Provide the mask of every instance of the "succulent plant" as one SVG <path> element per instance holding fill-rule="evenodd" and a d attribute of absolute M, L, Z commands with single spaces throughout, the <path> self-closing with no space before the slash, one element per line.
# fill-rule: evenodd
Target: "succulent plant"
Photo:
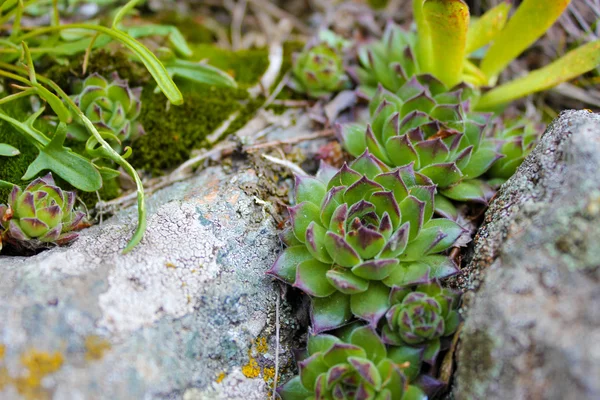
<path fill-rule="evenodd" d="M 81 89 L 78 94 L 74 97 L 74 101 L 101 132 L 107 132 L 113 135 L 121 142 L 135 139 L 144 133 L 143 127 L 136 120 L 140 114 L 141 106 L 140 94 L 142 88 L 130 88 L 125 80 L 120 79 L 115 72 L 110 82 L 105 78 L 95 73 L 86 78 L 82 83 Z M 89 134 L 83 124 L 75 122 L 68 127 L 68 134 L 73 138 L 79 140 L 85 140 L 89 139 Z"/>
<path fill-rule="evenodd" d="M 316 177 L 296 176 L 295 206 L 290 208 L 291 227 L 284 233 L 284 240 L 289 247 L 283 252 L 268 273 L 300 289 L 312 297 L 312 319 L 314 332 L 336 328 L 349 320 L 352 314 L 369 322 L 374 326 L 388 309 L 390 287 L 426 282 L 434 278 L 444 278 L 457 272 L 456 266 L 448 257 L 438 254 L 449 248 L 464 231 L 455 221 L 443 218 L 433 219 L 435 185 L 424 175 L 414 171 L 413 162 L 401 168 L 390 169 L 366 151 L 349 165 L 344 165 L 339 171 L 323 163 Z"/>
<path fill-rule="evenodd" d="M 386 343 L 398 346 L 414 346 L 424 348 L 424 360 L 433 365 L 441 347 L 441 338 L 452 334 L 457 330 L 459 322 L 459 316 L 456 310 L 458 304 L 459 294 L 449 289 L 442 288 L 438 282 L 434 281 L 429 283 L 419 285 L 414 289 L 397 287 L 393 289 L 390 299 L 392 305 L 386 314 L 386 323 L 383 327 L 382 337 Z"/>
<path fill-rule="evenodd" d="M 498 143 L 484 136 L 485 129 L 489 124 L 490 114 L 470 112 L 470 101 L 475 95 L 473 90 L 468 84 L 462 84 L 448 91 L 443 84 L 430 75 L 417 75 L 407 81 L 395 94 L 380 86 L 370 104 L 371 120 L 367 126 L 359 124 L 337 125 L 338 135 L 344 147 L 355 157 L 367 149 L 382 162 L 391 167 L 413 164 L 416 171 L 430 178 L 438 187 L 440 194 L 436 197 L 437 211 L 446 217 L 456 217 L 455 207 L 446 198 L 457 201 L 469 201 L 485 203 L 488 190 L 487 185 L 479 179 L 502 155 L 497 151 Z"/>
<path fill-rule="evenodd" d="M 421 352 L 408 348 L 386 348 L 372 328 L 363 326 L 354 328 L 345 341 L 331 335 L 322 334 L 310 337 L 308 341 L 307 358 L 299 363 L 299 376 L 295 377 L 277 390 L 283 400 L 299 400 L 303 399 L 326 400 L 332 399 L 373 400 L 427 400 L 427 395 L 417 387 L 409 384 L 418 375 L 421 362 Z"/>
<path fill-rule="evenodd" d="M 502 122 L 498 122 L 495 131 L 494 138 L 501 143 L 500 152 L 504 157 L 495 162 L 486 175 L 492 179 L 491 183 L 502 183 L 514 174 L 516 170 L 533 149 L 539 136 L 539 129 L 533 122 L 524 119 L 507 123 L 506 127 L 502 126 Z"/>
<path fill-rule="evenodd" d="M 50 172 L 45 176 L 34 180 L 23 190 L 15 185 L 8 199 L 8 205 L 0 204 L 0 223 L 8 238 L 18 242 L 23 242 L 36 240 L 45 243 L 51 242 L 59 244 L 64 244 L 75 239 L 77 235 L 74 230 L 87 226 L 84 212 L 74 211 L 75 193 L 64 191 L 57 186 Z"/>
<path fill-rule="evenodd" d="M 295 55 L 292 72 L 293 72 L 293 78 L 290 85 L 293 89 L 314 98 L 322 97 L 341 90 L 348 86 L 349 81 L 345 71 L 343 58 L 339 52 L 344 45 L 344 41 L 328 31 L 324 31 L 320 35 L 321 38 L 319 42 L 309 47 L 302 52 Z"/>
<path fill-rule="evenodd" d="M 382 38 L 378 41 L 362 45 L 358 50 L 358 60 L 361 65 L 350 70 L 359 84 L 359 93 L 364 97 L 371 98 L 375 93 L 379 85 L 390 91 L 395 92 L 412 77 L 420 72 L 417 60 L 412 47 L 416 38 L 414 33 L 408 32 L 393 23 L 389 23 L 386 27 Z"/>

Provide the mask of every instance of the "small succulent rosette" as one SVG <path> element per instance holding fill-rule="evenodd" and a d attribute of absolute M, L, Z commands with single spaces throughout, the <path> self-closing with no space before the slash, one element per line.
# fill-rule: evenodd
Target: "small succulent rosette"
<path fill-rule="evenodd" d="M 297 92 L 304 93 L 310 97 L 315 98 L 324 97 L 349 87 L 349 79 L 345 71 L 344 61 L 341 53 L 342 49 L 346 47 L 345 41 L 327 30 L 320 33 L 320 41 L 299 53 L 294 55 L 294 59 L 292 71 L 293 76 L 290 85 Z"/>
<path fill-rule="evenodd" d="M 338 135 L 343 145 L 352 155 L 357 156 L 367 149 L 382 162 L 391 167 L 414 165 L 415 170 L 431 179 L 438 188 L 439 194 L 436 198 L 437 212 L 449 218 L 455 218 L 458 213 L 450 200 L 486 203 L 490 190 L 483 180 L 479 179 L 502 155 L 498 152 L 499 143 L 484 136 L 492 114 L 469 112 L 471 101 L 476 94 L 470 85 L 462 84 L 449 91 L 444 85 L 431 75 L 420 75 L 411 77 L 395 94 L 380 86 L 370 104 L 371 119 L 369 124 L 346 124 L 337 126 Z"/>
<path fill-rule="evenodd" d="M 366 151 L 358 159 L 338 170 L 323 163 L 316 177 L 297 176 L 295 192 L 296 206 L 290 208 L 291 227 L 282 235 L 288 247 L 280 256 L 268 273 L 300 289 L 312 297 L 312 317 L 313 329 L 316 333 L 341 326 L 351 319 L 352 315 L 367 321 L 374 327 L 389 308 L 390 288 L 445 278 L 457 272 L 456 264 L 446 256 L 439 254 L 451 247 L 464 230 L 454 221 L 444 218 L 433 218 L 435 186 L 429 178 L 415 171 L 412 163 L 400 168 L 390 169 Z"/>
<path fill-rule="evenodd" d="M 457 310 L 460 295 L 452 290 L 444 288 L 437 282 L 432 282 L 418 285 L 414 290 L 407 288 L 394 288 L 391 295 L 390 301 L 392 305 L 386 314 L 382 332 L 384 342 L 397 346 L 409 346 L 423 349 L 424 361 L 430 364 L 434 364 L 442 346 L 441 339 L 453 334 L 457 330 L 460 320 Z"/>
<path fill-rule="evenodd" d="M 498 121 L 493 137 L 500 143 L 500 152 L 504 157 L 493 164 L 487 174 L 492 184 L 497 185 L 501 184 L 513 175 L 524 160 L 534 148 L 537 143 L 541 130 L 541 128 L 531 121 L 523 119 L 507 123 L 506 127 L 502 126 L 502 122 Z"/>
<path fill-rule="evenodd" d="M 308 341 L 307 358 L 299 362 L 299 374 L 277 390 L 283 400 L 309 400 L 350 399 L 373 400 L 426 400 L 427 396 L 419 387 L 410 384 L 419 374 L 421 359 L 420 352 L 407 348 L 386 348 L 372 328 L 364 326 L 352 329 L 345 340 L 326 334 L 311 336 Z"/>
<path fill-rule="evenodd" d="M 120 142 L 131 141 L 145 133 L 143 128 L 137 120 L 141 110 L 141 88 L 130 88 L 125 80 L 120 79 L 116 73 L 108 80 L 100 75 L 95 73 L 86 78 L 82 83 L 79 93 L 74 96 L 74 102 L 92 122 L 101 133 L 109 133 Z M 90 136 L 83 123 L 76 121 L 68 126 L 68 134 L 71 138 L 83 141 L 87 140 Z"/>
<path fill-rule="evenodd" d="M 34 247 L 39 243 L 42 248 L 44 243 L 65 244 L 77 238 L 76 230 L 88 226 L 83 212 L 74 210 L 76 196 L 74 192 L 64 191 L 57 186 L 51 174 L 49 172 L 46 176 L 33 180 L 23 191 L 18 186 L 14 186 L 6 205 L 0 205 L 0 224 L 4 231 L 3 236 L 10 241 L 14 241 Z"/>

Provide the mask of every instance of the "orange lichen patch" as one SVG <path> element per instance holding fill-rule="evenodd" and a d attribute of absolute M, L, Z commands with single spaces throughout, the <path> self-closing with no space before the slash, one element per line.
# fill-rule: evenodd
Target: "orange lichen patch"
<path fill-rule="evenodd" d="M 26 374 L 22 376 L 10 379 L 9 383 L 14 384 L 19 394 L 28 399 L 42 399 L 49 398 L 49 394 L 41 387 L 41 382 L 43 378 L 59 370 L 64 362 L 64 356 L 59 352 L 49 353 L 33 349 L 21 355 L 21 364 L 28 370 Z"/>
<path fill-rule="evenodd" d="M 273 367 L 265 367 L 263 370 L 263 377 L 264 381 L 268 383 L 273 381 L 275 376 L 275 368 Z"/>
<path fill-rule="evenodd" d="M 90 335 L 85 338 L 84 344 L 86 351 L 85 357 L 87 361 L 100 360 L 104 355 L 107 351 L 111 349 L 111 345 L 109 341 L 99 336 L 95 335 Z"/>
<path fill-rule="evenodd" d="M 256 351 L 260 354 L 264 354 L 268 352 L 268 346 L 267 339 L 263 337 L 264 338 L 257 338 L 255 342 Z"/>
<path fill-rule="evenodd" d="M 5 346 L 1 344 L 0 345 L 0 359 L 1 361 L 4 357 L 5 353 Z"/>
<path fill-rule="evenodd" d="M 248 378 L 252 379 L 257 378 L 260 374 L 260 368 L 256 360 L 250 355 L 249 356 L 249 362 L 245 365 L 242 368 L 242 373 Z"/>
<path fill-rule="evenodd" d="M 175 269 L 177 268 L 176 265 L 170 262 L 168 262 L 165 264 L 166 268 L 171 269 Z"/>
<path fill-rule="evenodd" d="M 217 383 L 221 383 L 223 381 L 226 376 L 227 375 L 223 372 L 221 372 L 217 377 L 215 381 Z"/>

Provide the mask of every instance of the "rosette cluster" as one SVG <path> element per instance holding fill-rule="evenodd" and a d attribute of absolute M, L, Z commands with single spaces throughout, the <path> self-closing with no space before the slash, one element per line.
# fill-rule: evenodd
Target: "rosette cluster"
<path fill-rule="evenodd" d="M 500 146 L 499 150 L 503 157 L 493 164 L 488 173 L 488 176 L 498 183 L 502 183 L 513 175 L 524 160 L 534 148 L 537 142 L 539 135 L 539 129 L 530 121 L 525 119 L 513 122 L 504 127 L 499 123 L 495 130 L 494 138 L 498 141 Z"/>
<path fill-rule="evenodd" d="M 334 336 L 323 334 L 309 337 L 305 360 L 299 362 L 299 375 L 288 382 L 277 391 L 283 400 L 313 399 L 318 400 L 332 399 L 373 400 L 426 400 L 428 396 L 419 388 L 410 383 L 417 377 L 422 358 L 419 352 L 394 347 L 386 348 L 372 328 L 364 326 L 352 328 L 347 335 L 347 341 Z"/>
<path fill-rule="evenodd" d="M 434 281 L 429 283 L 418 285 L 414 290 L 406 287 L 394 289 L 390 297 L 391 307 L 386 314 L 386 323 L 381 331 L 384 342 L 397 346 L 411 346 L 423 349 L 424 360 L 433 365 L 441 348 L 441 338 L 454 334 L 459 324 L 459 316 L 456 310 L 459 298 L 459 294 L 449 289 L 443 288 L 438 282 Z"/>
<path fill-rule="evenodd" d="M 302 52 L 295 55 L 294 63 L 292 71 L 293 77 L 291 84 L 292 88 L 299 92 L 304 93 L 310 97 L 317 98 L 322 97 L 341 90 L 347 87 L 349 83 L 348 77 L 345 72 L 344 62 L 339 50 L 335 47 L 333 43 L 323 41 L 319 43 L 309 47 Z"/>
<path fill-rule="evenodd" d="M 300 289 L 312 297 L 312 313 L 313 329 L 317 332 L 332 329 L 345 323 L 354 315 L 376 326 L 389 307 L 390 288 L 425 282 L 450 276 L 457 271 L 455 264 L 448 257 L 439 254 L 452 246 L 464 230 L 456 223 L 446 218 L 433 218 L 436 187 L 428 177 L 415 171 L 412 163 L 402 167 L 390 169 L 366 150 L 359 158 L 338 170 L 323 164 L 316 177 L 301 176 L 296 179 L 295 206 L 290 208 L 291 228 L 283 235 L 288 248 L 283 252 L 269 272 L 278 278 Z"/>
<path fill-rule="evenodd" d="M 115 72 L 111 81 L 95 73 L 86 78 L 81 85 L 81 90 L 74 97 L 74 102 L 98 129 L 102 133 L 110 133 L 121 142 L 133 140 L 144 133 L 143 127 L 137 120 L 141 110 L 141 102 L 140 98 L 142 88 L 130 88 L 125 80 L 120 79 Z M 68 126 L 68 133 L 72 138 L 83 141 L 89 139 L 89 134 L 81 121 L 76 121 Z"/>
<path fill-rule="evenodd" d="M 9 196 L 8 205 L 0 204 L 0 225 L 3 229 L 7 239 L 21 243 L 26 242 L 33 246 L 36 242 L 64 244 L 75 239 L 78 235 L 73 231 L 87 225 L 84 212 L 74 210 L 76 196 L 74 192 L 63 191 L 56 184 L 50 172 L 45 176 L 34 180 L 23 190 L 15 185 Z"/>
<path fill-rule="evenodd" d="M 352 155 L 357 156 L 367 149 L 378 159 L 390 167 L 413 165 L 415 170 L 429 178 L 439 189 L 437 212 L 445 216 L 454 217 L 456 212 L 449 199 L 456 201 L 471 201 L 485 203 L 488 190 L 485 182 L 479 179 L 502 156 L 498 150 L 498 142 L 485 136 L 492 115 L 470 112 L 470 103 L 474 95 L 473 89 L 464 83 L 450 90 L 431 75 L 418 75 L 408 80 L 394 94 L 380 86 L 370 104 L 370 123 L 337 125 L 338 135 L 343 145 Z"/>

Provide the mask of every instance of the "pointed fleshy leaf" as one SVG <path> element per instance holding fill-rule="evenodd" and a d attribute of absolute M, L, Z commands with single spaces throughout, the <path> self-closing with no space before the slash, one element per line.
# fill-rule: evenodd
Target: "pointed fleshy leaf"
<path fill-rule="evenodd" d="M 323 353 L 323 359 L 327 365 L 331 367 L 335 365 L 341 364 L 348 363 L 348 358 L 353 357 L 366 358 L 366 354 L 365 350 L 358 346 L 352 344 L 346 343 L 335 343 L 327 352 Z"/>
<path fill-rule="evenodd" d="M 316 174 L 316 178 L 326 185 L 329 183 L 329 182 L 338 171 L 338 169 L 321 160 L 319 166 L 319 168 Z"/>
<path fill-rule="evenodd" d="M 364 176 L 347 188 L 344 194 L 344 201 L 349 204 L 353 204 L 359 202 L 360 200 L 367 199 L 373 192 L 383 190 L 383 187 L 377 183 L 369 179 L 365 176 Z"/>
<path fill-rule="evenodd" d="M 428 221 L 432 217 L 434 208 L 434 204 L 436 189 L 434 185 L 428 186 L 413 186 L 410 190 L 411 195 L 415 197 L 421 201 L 425 203 L 424 216 L 424 222 Z"/>
<path fill-rule="evenodd" d="M 305 243 L 308 250 L 314 258 L 321 262 L 331 264 L 333 260 L 327 251 L 325 244 L 325 237 L 327 232 L 325 228 L 313 221 L 311 222 L 306 231 Z"/>
<path fill-rule="evenodd" d="M 293 229 L 296 237 L 300 242 L 305 243 L 306 231 L 311 222 L 320 220 L 320 211 L 319 207 L 312 203 L 305 201 L 293 207 L 288 208 Z"/>
<path fill-rule="evenodd" d="M 389 275 L 394 268 L 398 266 L 399 262 L 395 259 L 380 259 L 374 260 L 366 261 L 352 268 L 352 273 L 357 276 L 368 280 L 372 280 L 377 281 L 382 280 L 389 276 Z"/>
<path fill-rule="evenodd" d="M 369 286 L 369 281 L 359 277 L 352 272 L 346 269 L 343 270 L 339 269 L 332 269 L 327 272 L 326 276 L 330 284 L 335 287 L 339 291 L 347 295 L 365 292 Z"/>
<path fill-rule="evenodd" d="M 400 399 L 405 399 L 404 395 L 407 384 L 407 379 L 402 369 L 398 366 L 403 364 L 402 363 L 396 362 L 388 358 L 387 358 L 378 363 L 377 367 L 382 378 L 382 383 L 385 388 L 391 392 L 391 400 Z"/>
<path fill-rule="evenodd" d="M 306 201 L 314 204 L 320 206 L 327 192 L 326 185 L 318 179 L 313 177 L 296 175 L 295 178 L 295 200 L 297 204 L 299 204 Z"/>
<path fill-rule="evenodd" d="M 400 118 L 399 113 L 395 112 L 397 113 L 392 114 L 385 123 L 381 133 L 374 132 L 375 137 L 376 136 L 380 146 L 384 144 L 392 137 L 400 135 Z M 387 161 L 386 163 L 388 164 L 391 162 Z M 387 152 L 386 155 L 387 158 Z"/>
<path fill-rule="evenodd" d="M 417 264 L 426 265 L 430 271 L 430 275 L 431 279 L 436 279 L 440 280 L 456 274 L 460 271 L 457 266 L 452 259 L 446 256 L 438 255 L 432 255 L 422 258 Z"/>
<path fill-rule="evenodd" d="M 430 282 L 431 270 L 428 264 L 419 262 L 413 263 L 401 263 L 399 267 L 394 269 L 388 277 L 382 282 L 389 287 L 402 287 L 417 284 Z"/>
<path fill-rule="evenodd" d="M 381 192 L 376 192 L 372 194 L 369 200 L 375 207 L 378 215 L 383 216 L 386 212 L 390 219 L 393 227 L 398 226 L 401 218 L 400 211 L 398 204 L 394 196 L 393 192 L 389 191 Z"/>
<path fill-rule="evenodd" d="M 375 136 L 370 125 L 368 124 L 366 134 L 366 142 L 368 151 L 380 160 L 387 164 L 391 164 L 389 159 L 386 151 L 383 147 L 381 143 Z M 370 176 L 371 180 L 374 176 Z"/>
<path fill-rule="evenodd" d="M 332 217 L 334 213 L 338 208 L 343 201 L 343 192 L 347 189 L 343 186 L 337 186 L 330 189 L 327 193 L 324 200 L 321 206 L 321 222 L 325 227 L 329 227 L 332 222 Z M 342 232 L 342 226 L 340 226 L 334 230 L 337 234 L 338 233 Z M 342 220 L 338 221 L 338 223 L 343 223 L 345 220 L 345 216 Z M 345 209 L 347 210 L 347 206 Z"/>
<path fill-rule="evenodd" d="M 409 194 L 408 188 L 401 176 L 401 169 L 397 168 L 392 171 L 387 173 L 381 174 L 375 178 L 375 181 L 381 185 L 385 188 L 385 190 L 393 192 L 396 203 L 401 201 Z M 412 169 L 412 163 L 406 167 Z M 414 170 L 413 173 L 414 176 Z"/>
<path fill-rule="evenodd" d="M 435 213 L 445 218 L 456 220 L 458 217 L 458 211 L 452 202 L 447 198 L 438 194 L 435 197 Z"/>
<path fill-rule="evenodd" d="M 362 380 L 367 383 L 377 391 L 381 389 L 382 380 L 380 375 L 374 363 L 370 360 L 366 358 L 354 357 L 349 357 L 348 360 Z"/>
<path fill-rule="evenodd" d="M 411 382 L 418 376 L 421 369 L 423 353 L 423 349 L 406 346 L 402 346 L 400 347 L 391 347 L 388 351 L 388 358 L 398 364 L 403 364 L 408 362 L 409 364 L 408 368 L 403 368 L 403 372 Z"/>
<path fill-rule="evenodd" d="M 407 100 L 403 105 L 400 111 L 400 116 L 403 117 L 414 111 L 420 111 L 428 113 L 436 106 L 435 100 L 427 93 L 425 92 Z"/>
<path fill-rule="evenodd" d="M 442 140 L 438 138 L 430 140 L 426 140 L 418 143 L 414 146 L 419 156 L 420 168 L 421 169 L 432 164 L 444 163 L 447 159 L 449 154 L 449 150 Z"/>
<path fill-rule="evenodd" d="M 350 164 L 350 168 L 355 171 L 365 176 L 369 179 L 372 180 L 378 175 L 384 172 L 387 172 L 388 168 L 379 160 L 370 153 L 369 154 L 369 150 L 365 150 L 361 155 Z"/>
<path fill-rule="evenodd" d="M 503 156 L 494 150 L 480 147 L 477 152 L 472 155 L 468 164 L 462 171 L 465 179 L 473 179 L 478 177 L 482 175 L 499 159 Z"/>
<path fill-rule="evenodd" d="M 368 358 L 372 361 L 377 364 L 386 357 L 387 353 L 385 345 L 381 341 L 379 337 L 372 327 L 365 326 L 354 329 L 350 337 L 350 343 L 359 346 L 365 350 Z"/>
<path fill-rule="evenodd" d="M 350 231 L 346 236 L 346 241 L 358 254 L 363 259 L 370 259 L 376 256 L 383 248 L 385 244 L 385 239 L 381 234 L 374 230 L 362 226 L 357 230 Z"/>
<path fill-rule="evenodd" d="M 329 369 L 327 373 L 325 383 L 326 381 L 326 388 L 330 388 L 352 372 L 353 372 L 351 366 L 345 363 L 341 364 L 335 365 Z"/>
<path fill-rule="evenodd" d="M 331 256 L 335 264 L 345 267 L 350 268 L 357 264 L 361 261 L 359 256 L 343 237 L 332 232 L 328 232 L 324 240 L 327 251 Z"/>
<path fill-rule="evenodd" d="M 287 400 L 304 400 L 310 397 L 314 392 L 310 391 L 303 386 L 301 381 L 300 376 L 296 376 L 290 380 L 282 386 L 277 388 L 277 392 L 282 399 Z"/>
<path fill-rule="evenodd" d="M 425 224 L 423 230 L 439 228 L 447 235 L 442 241 L 436 244 L 436 246 L 429 250 L 427 255 L 432 254 L 439 253 L 451 247 L 456 241 L 465 231 L 463 228 L 454 221 L 448 219 L 442 218 L 437 218 L 431 220 Z"/>
<path fill-rule="evenodd" d="M 469 201 L 478 203 L 487 204 L 483 183 L 476 180 L 469 180 L 457 184 L 448 188 L 440 190 L 441 194 L 455 201 Z"/>
<path fill-rule="evenodd" d="M 396 136 L 389 139 L 385 145 L 388 156 L 395 167 L 396 166 L 403 166 L 412 163 L 419 165 L 419 156 L 416 150 L 410 141 L 407 135 L 400 136 Z"/>
<path fill-rule="evenodd" d="M 19 225 L 22 230 L 27 236 L 36 238 L 45 234 L 49 229 L 48 225 L 42 221 L 36 218 L 20 218 Z"/>
<path fill-rule="evenodd" d="M 316 381 L 319 375 L 326 373 L 328 369 L 328 365 L 326 364 L 322 353 L 317 353 L 298 363 L 299 373 L 302 385 L 307 389 L 312 392 L 315 390 Z"/>
<path fill-rule="evenodd" d="M 289 284 L 293 284 L 296 276 L 296 268 L 299 263 L 313 258 L 309 251 L 308 251 L 304 245 L 297 245 L 285 249 L 278 258 L 267 274 L 274 276 Z"/>
<path fill-rule="evenodd" d="M 398 333 L 391 329 L 389 325 L 385 324 L 381 329 L 382 333 L 381 335 L 383 342 L 389 345 L 398 346 L 405 344 L 402 340 L 402 339 Z"/>
<path fill-rule="evenodd" d="M 409 237 L 410 227 L 410 222 L 406 222 L 396 231 L 392 235 L 386 244 L 379 257 L 384 258 L 396 258 L 401 255 L 404 251 L 407 245 Z"/>
<path fill-rule="evenodd" d="M 354 183 L 361 179 L 362 175 L 358 172 L 354 171 L 345 163 L 344 164 L 337 173 L 333 177 L 328 184 L 328 191 L 333 187 L 340 186 L 350 186 Z M 363 153 L 361 152 L 359 155 Z"/>
<path fill-rule="evenodd" d="M 412 385 L 408 385 L 404 397 L 401 399 L 406 400 L 428 400 L 429 398 L 419 387 Z"/>
<path fill-rule="evenodd" d="M 389 307 L 389 297 L 390 289 L 384 285 L 376 281 L 372 281 L 367 292 L 351 295 L 351 309 L 353 314 L 357 317 L 368 321 L 371 326 L 375 327 L 380 319 L 385 313 Z"/>
<path fill-rule="evenodd" d="M 297 265 L 296 274 L 296 278 L 293 286 L 298 288 L 313 297 L 326 297 L 334 293 L 335 289 L 329 282 L 326 277 L 327 271 L 331 268 L 331 264 L 326 264 L 313 259 L 309 260 L 305 260 Z"/>
<path fill-rule="evenodd" d="M 403 223 L 410 222 L 409 233 L 409 241 L 414 240 L 421 230 L 424 221 L 425 203 L 417 199 L 416 197 L 409 195 L 400 204 L 401 214 Z"/>
<path fill-rule="evenodd" d="M 427 363 L 431 365 L 435 363 L 437 357 L 440 351 L 441 346 L 440 339 L 438 338 L 430 341 L 426 344 L 424 353 L 423 354 L 423 360 Z"/>
<path fill-rule="evenodd" d="M 363 153 L 367 147 L 365 132 L 365 126 L 361 124 L 354 123 L 350 124 L 336 124 L 335 127 L 337 136 L 345 149 L 351 154 L 356 157 Z"/>
<path fill-rule="evenodd" d="M 400 258 L 404 261 L 417 261 L 422 257 L 428 254 L 434 250 L 438 244 L 443 243 L 448 234 L 438 227 L 427 228 L 422 229 L 418 236 L 408 244 L 404 252 Z"/>
<path fill-rule="evenodd" d="M 335 343 L 341 343 L 341 340 L 335 336 L 327 334 L 322 334 L 318 335 L 310 335 L 307 344 L 307 349 L 310 356 L 318 352 L 325 352 L 329 350 Z"/>
<path fill-rule="evenodd" d="M 538 0 L 524 0 L 514 14 L 509 20 L 505 28 L 496 37 L 481 63 L 481 69 L 484 74 L 491 78 L 496 76 L 512 61 L 531 45 L 548 30 L 563 12 L 569 4 L 571 0 L 549 0 L 542 2 Z"/>
<path fill-rule="evenodd" d="M 336 292 L 332 295 L 325 298 L 312 298 L 311 319 L 313 332 L 318 333 L 338 328 L 346 323 L 351 319 L 352 315 L 350 307 L 350 296 L 344 294 L 340 292 Z"/>
<path fill-rule="evenodd" d="M 23 241 L 27 241 L 31 238 L 23 231 L 18 223 L 13 219 L 11 219 L 9 223 L 8 230 L 9 233 L 11 237 L 17 240 Z"/>

